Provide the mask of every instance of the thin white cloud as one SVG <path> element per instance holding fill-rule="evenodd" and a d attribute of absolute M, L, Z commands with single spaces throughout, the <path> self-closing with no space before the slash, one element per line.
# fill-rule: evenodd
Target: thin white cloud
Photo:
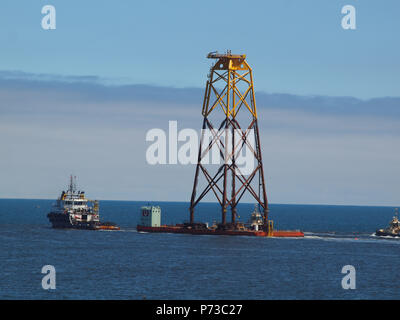
<path fill-rule="evenodd" d="M 178 165 L 152 166 L 145 162 L 145 151 L 149 144 L 145 140 L 146 132 L 153 128 L 168 128 L 168 120 L 178 120 L 178 129 L 189 128 L 200 130 L 202 121 L 201 114 L 203 89 L 181 89 L 140 86 L 108 87 L 96 82 L 86 81 L 54 82 L 40 77 L 3 79 L 0 72 L 0 197 L 54 198 L 65 184 L 65 180 L 71 172 L 79 176 L 79 180 L 90 196 L 105 199 L 146 200 L 166 200 L 189 201 L 195 167 Z M 398 146 L 400 131 L 400 117 L 393 105 L 397 98 L 386 98 L 364 101 L 352 98 L 300 97 L 285 95 L 268 95 L 260 93 L 257 97 L 263 154 L 269 200 L 276 203 L 310 203 L 392 205 L 398 204 L 398 188 L 400 152 Z"/>

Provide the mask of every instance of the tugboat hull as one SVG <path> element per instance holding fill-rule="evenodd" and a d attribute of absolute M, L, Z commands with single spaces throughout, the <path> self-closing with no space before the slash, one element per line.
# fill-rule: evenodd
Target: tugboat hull
<path fill-rule="evenodd" d="M 398 237 L 399 239 L 400 235 L 399 233 L 394 233 L 383 230 L 377 230 L 375 233 L 376 236 L 394 237 Z"/>
<path fill-rule="evenodd" d="M 93 230 L 97 230 L 97 223 L 95 222 L 85 222 L 71 221 L 69 215 L 65 214 L 49 213 L 47 216 L 53 228 L 64 229 L 78 229 Z"/>

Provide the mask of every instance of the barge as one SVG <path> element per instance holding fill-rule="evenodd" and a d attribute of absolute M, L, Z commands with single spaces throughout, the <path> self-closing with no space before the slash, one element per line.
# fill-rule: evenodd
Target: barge
<path fill-rule="evenodd" d="M 137 226 L 137 231 L 140 232 L 165 233 L 173 233 L 197 235 L 219 235 L 242 236 L 269 237 L 304 237 L 304 232 L 297 230 L 274 230 L 272 221 L 265 225 L 261 216 L 256 207 L 252 214 L 249 223 L 246 224 L 238 222 L 234 224 L 218 224 L 214 223 L 211 227 L 206 223 L 187 223 L 172 225 L 161 225 L 161 208 L 158 206 L 146 206 L 141 208 L 140 222 Z"/>
<path fill-rule="evenodd" d="M 137 231 L 142 232 L 169 233 L 177 233 L 197 235 L 222 235 L 245 236 L 268 237 L 304 237 L 304 232 L 297 230 L 274 230 L 271 232 L 262 231 L 244 230 L 220 230 L 208 228 L 206 229 L 198 229 L 185 226 L 181 224 L 175 225 L 163 225 L 159 227 L 137 226 Z"/>

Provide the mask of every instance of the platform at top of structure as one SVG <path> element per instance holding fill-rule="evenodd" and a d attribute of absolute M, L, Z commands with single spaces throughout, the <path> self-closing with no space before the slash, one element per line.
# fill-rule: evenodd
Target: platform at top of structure
<path fill-rule="evenodd" d="M 246 57 L 246 55 L 245 54 L 241 55 L 236 54 L 232 54 L 230 50 L 229 50 L 225 53 L 218 53 L 217 51 L 213 52 L 210 52 L 207 56 L 207 58 L 212 59 L 219 59 L 223 58 L 232 59 L 245 59 Z"/>

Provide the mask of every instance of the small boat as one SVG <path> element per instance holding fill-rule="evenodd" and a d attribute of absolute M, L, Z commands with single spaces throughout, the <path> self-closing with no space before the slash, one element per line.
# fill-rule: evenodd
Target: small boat
<path fill-rule="evenodd" d="M 99 215 L 99 202 L 96 200 L 91 200 L 87 199 L 84 191 L 77 191 L 76 182 L 76 178 L 71 175 L 70 179 L 70 183 L 67 191 L 62 191 L 61 195 L 53 206 L 51 211 L 47 216 L 53 228 L 68 228 L 94 230 L 118 230 L 121 229 L 113 223 L 109 222 L 101 222 Z"/>
<path fill-rule="evenodd" d="M 97 230 L 114 230 L 112 231 L 120 230 L 120 226 L 119 228 L 115 223 L 109 222 L 100 222 L 96 227 Z"/>
<path fill-rule="evenodd" d="M 390 220 L 389 227 L 385 229 L 382 229 L 376 230 L 375 236 L 385 236 L 396 237 L 400 237 L 400 222 L 398 218 L 398 208 L 395 209 L 395 214 L 392 220 L 391 221 Z"/>

